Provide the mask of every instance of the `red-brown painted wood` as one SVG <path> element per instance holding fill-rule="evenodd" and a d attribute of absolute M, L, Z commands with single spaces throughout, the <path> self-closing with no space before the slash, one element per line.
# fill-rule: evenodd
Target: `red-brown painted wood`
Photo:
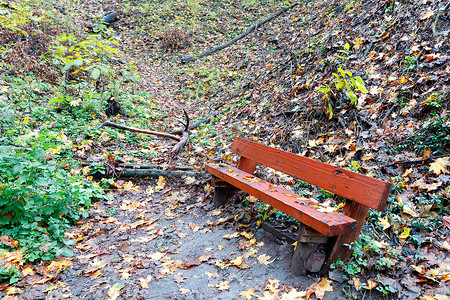
<path fill-rule="evenodd" d="M 273 148 L 251 141 L 236 137 L 232 146 L 232 151 L 237 154 L 262 164 L 334 193 L 374 209 L 380 210 L 384 210 L 391 186 L 392 184 L 344 169 L 330 165 L 297 155 Z"/>
<path fill-rule="evenodd" d="M 246 157 L 241 157 L 238 164 L 238 169 L 242 170 L 248 173 L 253 174 L 255 171 L 258 163 L 255 161 Z"/>
<path fill-rule="evenodd" d="M 299 196 L 279 186 L 275 188 L 267 182 L 257 178 L 251 174 L 238 169 L 230 165 L 222 165 L 218 166 L 206 165 L 207 171 L 217 177 L 226 181 L 240 189 L 247 192 L 252 195 L 289 215 L 306 225 L 311 227 L 323 234 L 328 236 L 343 235 L 347 235 L 356 230 L 357 221 L 338 212 L 327 213 L 319 212 L 313 207 L 304 203 Z"/>

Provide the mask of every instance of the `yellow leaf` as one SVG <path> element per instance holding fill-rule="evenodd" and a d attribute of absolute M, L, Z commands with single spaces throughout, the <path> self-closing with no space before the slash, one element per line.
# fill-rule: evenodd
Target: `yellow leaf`
<path fill-rule="evenodd" d="M 275 293 L 279 288 L 279 280 L 274 279 L 270 279 L 269 278 L 268 283 L 265 288 L 265 290 L 272 292 L 270 293 Z"/>
<path fill-rule="evenodd" d="M 266 265 L 271 264 L 274 260 L 275 262 L 275 257 L 274 259 L 270 261 L 271 258 L 272 257 L 265 254 L 259 255 L 257 259 L 260 264 Z"/>
<path fill-rule="evenodd" d="M 371 290 L 377 286 L 377 282 L 376 284 L 375 280 L 371 279 L 369 279 L 367 283 L 367 286 L 365 287 L 366 289 Z"/>
<path fill-rule="evenodd" d="M 327 278 L 323 278 L 318 288 L 315 293 L 317 299 L 323 299 L 324 295 L 326 291 L 333 291 L 333 289 L 331 285 L 330 286 L 330 282 Z"/>
<path fill-rule="evenodd" d="M 76 70 L 71 73 L 72 75 L 76 74 L 81 70 L 79 69 Z"/>
<path fill-rule="evenodd" d="M 429 18 L 434 15 L 434 11 L 427 11 L 429 12 L 425 12 L 421 17 L 421 20 L 424 20 Z"/>
<path fill-rule="evenodd" d="M 227 281 L 222 281 L 224 282 L 220 282 L 214 286 L 220 291 L 229 290 L 229 282 Z"/>
<path fill-rule="evenodd" d="M 167 182 L 164 178 L 163 176 L 159 176 L 157 183 L 157 185 L 160 189 L 164 188 L 164 187 Z"/>
<path fill-rule="evenodd" d="M 361 40 L 360 38 L 356 38 L 355 40 L 354 47 L 356 50 L 359 50 L 361 45 Z"/>
<path fill-rule="evenodd" d="M 65 260 L 61 260 L 63 261 L 52 261 L 50 265 L 46 268 L 50 271 L 57 272 L 63 269 L 65 269 L 73 264 L 71 261 Z"/>
<path fill-rule="evenodd" d="M 247 239 L 249 239 L 253 237 L 253 234 L 251 233 L 245 232 L 241 232 L 240 235 Z"/>
<path fill-rule="evenodd" d="M 240 256 L 235 259 L 230 261 L 230 265 L 231 265 L 239 267 L 242 265 L 243 261 L 243 258 L 244 257 Z"/>
<path fill-rule="evenodd" d="M 115 300 L 120 294 L 120 290 L 126 285 L 124 284 L 115 283 L 110 289 L 108 292 L 108 296 L 109 295 L 111 300 Z"/>
<path fill-rule="evenodd" d="M 27 125 L 29 123 L 30 119 L 29 117 L 24 117 L 22 121 L 23 124 Z"/>
<path fill-rule="evenodd" d="M 251 288 L 251 289 L 244 291 L 242 291 L 239 295 L 247 299 L 251 299 L 255 295 L 254 290 L 254 288 Z"/>
<path fill-rule="evenodd" d="M 391 225 L 388 220 L 388 216 L 384 217 L 386 218 L 380 218 L 378 219 L 379 225 L 380 223 L 383 227 L 383 231 L 390 227 Z"/>
<path fill-rule="evenodd" d="M 181 293 L 186 295 L 186 294 L 190 292 L 190 289 L 184 288 L 180 288 L 180 291 Z"/>
<path fill-rule="evenodd" d="M 148 283 L 152 280 L 152 276 L 151 275 L 147 275 L 149 276 L 143 278 L 139 278 L 139 282 L 141 287 L 144 288 L 149 288 Z"/>
<path fill-rule="evenodd" d="M 230 168 L 228 170 L 230 173 L 234 171 L 232 170 L 234 169 Z"/>
<path fill-rule="evenodd" d="M 209 278 L 218 278 L 220 275 L 218 273 L 206 272 L 205 273 L 208 277 Z"/>
<path fill-rule="evenodd" d="M 35 273 L 33 269 L 29 267 L 26 268 L 22 270 L 22 274 L 24 277 L 28 275 L 34 275 Z"/>
<path fill-rule="evenodd" d="M 24 291 L 18 288 L 14 287 L 10 287 L 9 289 L 8 287 L 6 294 L 9 295 L 15 295 L 22 294 Z"/>
<path fill-rule="evenodd" d="M 361 286 L 361 282 L 359 278 L 355 277 L 353 279 L 353 284 L 356 290 L 359 291 Z"/>
<path fill-rule="evenodd" d="M 410 230 L 409 228 L 405 227 L 403 231 L 399 236 L 400 239 L 406 239 L 409 235 L 410 234 Z"/>
<path fill-rule="evenodd" d="M 399 81 L 400 84 L 408 82 L 408 79 L 405 77 L 403 75 Z"/>
<path fill-rule="evenodd" d="M 449 161 L 450 157 L 444 157 L 442 158 L 438 158 L 434 163 L 430 164 L 430 171 L 433 171 L 436 175 L 440 175 L 442 173 L 449 173 L 448 169 L 447 171 L 447 166 L 450 166 L 450 162 Z"/>

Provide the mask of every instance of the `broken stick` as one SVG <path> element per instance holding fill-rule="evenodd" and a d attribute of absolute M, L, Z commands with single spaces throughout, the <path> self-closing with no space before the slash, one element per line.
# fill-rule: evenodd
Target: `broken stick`
<path fill-rule="evenodd" d="M 153 135 L 170 138 L 179 141 L 182 139 L 180 137 L 172 134 L 161 132 L 148 130 L 131 127 L 117 124 L 110 122 L 107 121 L 103 123 L 98 127 L 105 127 L 103 126 L 124 130 L 134 132 L 143 133 Z"/>
<path fill-rule="evenodd" d="M 225 48 L 233 44 L 237 41 L 243 38 L 251 33 L 259 27 L 277 17 L 299 4 L 295 3 L 290 6 L 283 8 L 265 19 L 255 24 L 248 28 L 245 32 L 226 43 L 207 50 L 203 52 L 196 57 L 192 56 L 186 57 L 181 59 L 181 63 L 185 63 L 194 61 L 201 58 L 208 56 Z"/>

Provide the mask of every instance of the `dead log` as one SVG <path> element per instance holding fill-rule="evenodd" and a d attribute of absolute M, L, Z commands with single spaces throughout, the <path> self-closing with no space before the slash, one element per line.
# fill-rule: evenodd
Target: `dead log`
<path fill-rule="evenodd" d="M 101 178 L 105 177 L 120 178 L 159 178 L 159 176 L 168 177 L 196 176 L 201 173 L 193 171 L 171 170 L 164 170 L 153 168 L 151 169 L 129 169 L 117 170 L 109 175 L 102 174 L 100 173 L 96 173 L 92 174 L 92 178 Z"/>
<path fill-rule="evenodd" d="M 146 165 L 130 163 L 120 163 L 116 165 L 118 168 L 122 168 L 130 170 L 141 169 L 157 169 L 161 167 L 158 165 Z M 193 170 L 195 169 L 191 166 L 169 166 L 168 168 L 171 170 L 179 170 L 184 171 Z M 104 162 L 93 162 L 87 161 L 89 162 L 82 162 L 83 167 L 92 165 L 98 163 L 106 163 Z"/>
<path fill-rule="evenodd" d="M 186 57 L 181 59 L 181 63 L 185 63 L 194 61 L 201 58 L 208 56 L 223 49 L 228 47 L 233 44 L 237 41 L 245 37 L 251 33 L 259 27 L 272 20 L 276 18 L 287 11 L 298 5 L 298 3 L 295 3 L 290 6 L 281 9 L 265 19 L 255 24 L 248 28 L 245 32 L 226 43 L 207 50 L 195 57 L 193 56 Z"/>

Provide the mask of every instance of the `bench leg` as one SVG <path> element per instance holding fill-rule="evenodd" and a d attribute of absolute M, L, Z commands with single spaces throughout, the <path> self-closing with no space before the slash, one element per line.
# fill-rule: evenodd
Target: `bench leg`
<path fill-rule="evenodd" d="M 227 201 L 229 195 L 232 188 L 228 183 L 218 178 L 214 177 L 212 179 L 212 184 L 214 187 L 214 192 L 213 203 L 215 207 L 219 207 L 224 205 Z"/>
<path fill-rule="evenodd" d="M 297 238 L 297 245 L 292 257 L 291 268 L 296 275 L 306 275 L 307 271 L 314 273 L 320 272 L 326 260 L 326 254 L 324 250 L 324 244 L 328 242 L 328 237 L 323 235 L 309 227 L 302 225 L 301 224 Z"/>
<path fill-rule="evenodd" d="M 214 194 L 213 203 L 215 207 L 219 207 L 224 205 L 227 201 L 230 188 L 229 187 L 225 187 L 217 186 L 214 190 Z"/>

